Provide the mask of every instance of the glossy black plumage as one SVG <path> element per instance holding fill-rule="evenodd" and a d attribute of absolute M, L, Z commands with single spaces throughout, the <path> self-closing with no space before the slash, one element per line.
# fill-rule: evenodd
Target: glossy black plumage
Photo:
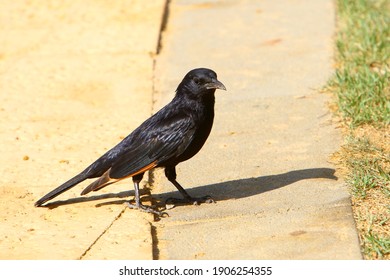
<path fill-rule="evenodd" d="M 155 213 L 161 213 L 142 205 L 139 200 L 139 188 L 138 184 L 146 171 L 156 167 L 164 167 L 166 176 L 179 190 L 187 201 L 197 202 L 197 199 L 191 198 L 177 182 L 175 168 L 177 164 L 194 156 L 202 147 L 210 133 L 213 124 L 215 99 L 214 94 L 216 89 L 225 89 L 224 85 L 218 81 L 216 73 L 209 69 L 199 68 L 191 71 L 187 74 L 177 88 L 175 96 L 172 101 L 144 122 L 136 129 L 113 148 L 108 151 L 78 175 L 53 190 L 36 202 L 34 206 L 40 206 L 50 200 L 81 182 L 91 178 L 99 178 L 84 189 L 83 194 L 100 189 L 112 183 L 132 176 L 136 193 L 136 208 Z"/>

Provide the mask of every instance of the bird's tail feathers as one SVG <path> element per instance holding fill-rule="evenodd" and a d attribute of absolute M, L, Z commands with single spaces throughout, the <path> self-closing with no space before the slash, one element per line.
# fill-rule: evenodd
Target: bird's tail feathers
<path fill-rule="evenodd" d="M 41 205 L 57 196 L 71 188 L 81 182 L 88 178 L 85 174 L 81 173 L 69 180 L 47 194 L 33 204 L 37 207 L 41 206 Z"/>
<path fill-rule="evenodd" d="M 109 170 L 102 175 L 102 176 L 92 183 L 85 188 L 81 193 L 81 195 L 84 195 L 92 191 L 96 191 L 101 189 L 109 185 L 118 181 L 118 179 L 114 179 L 110 178 L 109 174 L 110 170 Z"/>

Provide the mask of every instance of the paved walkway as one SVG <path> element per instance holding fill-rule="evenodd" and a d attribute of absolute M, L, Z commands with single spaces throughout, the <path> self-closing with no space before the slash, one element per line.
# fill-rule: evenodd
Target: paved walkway
<path fill-rule="evenodd" d="M 215 124 L 207 144 L 195 158 L 178 166 L 178 180 L 194 195 L 212 195 L 218 203 L 210 205 L 178 207 L 170 211 L 171 217 L 156 224 L 160 259 L 361 259 L 348 193 L 342 180 L 338 178 L 333 167 L 328 161 L 330 155 L 337 150 L 341 142 L 340 134 L 331 123 L 331 117 L 326 106 L 327 97 L 317 92 L 326 82 L 332 71 L 332 59 L 334 24 L 334 8 L 331 1 L 230 1 L 201 4 L 197 1 L 176 0 L 171 2 L 167 28 L 163 35 L 162 52 L 157 58 L 156 76 L 161 78 L 156 88 L 160 90 L 158 97 L 165 103 L 172 97 L 172 90 L 180 77 L 190 68 L 202 66 L 214 69 L 227 88 L 228 92 L 217 92 Z M 174 195 L 172 187 L 162 176 L 156 176 L 153 193 L 162 193 L 161 199 Z"/>
<path fill-rule="evenodd" d="M 75 1 L 71 4 L 45 7 L 32 1 L 27 4 L 1 3 L 0 39 L 5 42 L 0 48 L 0 91 L 8 94 L 1 97 L 0 117 L 4 120 L 0 125 L 0 138 L 7 148 L 0 159 L 2 200 L 0 204 L 1 234 L 0 259 L 361 259 L 347 188 L 327 159 L 337 149 L 341 141 L 340 134 L 332 125 L 330 115 L 326 107 L 327 97 L 316 90 L 324 85 L 332 71 L 331 63 L 333 46 L 334 8 L 331 1 L 243 1 L 207 2 L 170 0 L 166 27 L 160 38 L 160 29 L 165 11 L 165 1 L 122 0 L 105 5 L 94 1 Z M 151 215 L 127 209 L 122 202 L 133 193 L 131 181 L 121 182 L 88 197 L 77 197 L 84 186 L 76 187 L 56 199 L 49 209 L 32 207 L 35 200 L 79 171 L 132 130 L 151 114 L 171 99 L 178 83 L 187 71 L 196 67 L 208 67 L 214 69 L 229 91 L 217 93 L 215 124 L 208 142 L 198 155 L 178 167 L 178 180 L 194 195 L 210 194 L 217 200 L 216 204 L 196 206 L 181 206 L 168 210 L 170 217 L 155 221 Z M 151 175 L 151 191 L 157 203 L 177 193 L 159 170 Z M 160 54 L 155 55 L 160 40 Z"/>
<path fill-rule="evenodd" d="M 151 216 L 125 208 L 122 202 L 133 193 L 131 179 L 86 197 L 79 197 L 80 192 L 88 183 L 76 187 L 55 199 L 51 209 L 34 207 L 33 203 L 44 194 L 82 170 L 95 159 L 118 142 L 151 114 L 152 100 L 154 55 L 156 51 L 166 0 L 145 1 L 141 0 L 102 1 L 78 0 L 69 2 L 53 1 L 48 4 L 38 1 L 1 1 L 0 6 L 0 88 L 1 95 L 0 116 L 0 137 L 3 147 L 0 159 L 0 184 L 1 188 L 0 215 L 0 259 L 152 259 Z"/>

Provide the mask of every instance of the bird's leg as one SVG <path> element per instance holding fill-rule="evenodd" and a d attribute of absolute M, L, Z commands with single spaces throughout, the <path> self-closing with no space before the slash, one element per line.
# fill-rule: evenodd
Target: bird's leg
<path fill-rule="evenodd" d="M 126 204 L 129 208 L 134 209 L 138 209 L 144 212 L 155 214 L 159 216 L 160 217 L 168 213 L 158 211 L 154 209 L 150 206 L 146 206 L 142 204 L 140 200 L 139 183 L 141 181 L 143 174 L 141 174 L 133 177 L 133 180 L 135 192 L 135 204 L 131 204 L 130 202 L 126 202 Z"/>
<path fill-rule="evenodd" d="M 168 198 L 166 201 L 167 204 L 189 203 L 191 203 L 195 205 L 198 205 L 202 203 L 215 203 L 215 202 L 210 196 L 196 197 L 191 197 L 184 189 L 176 180 L 176 172 L 175 167 L 166 167 L 165 170 L 165 174 L 168 179 L 179 191 L 183 197 L 183 199 L 172 198 Z"/>
<path fill-rule="evenodd" d="M 174 180 L 168 180 L 177 188 L 184 198 L 182 199 L 172 198 L 168 198 L 166 201 L 167 204 L 189 203 L 191 203 L 195 205 L 199 205 L 202 203 L 213 203 L 215 202 L 212 198 L 211 196 L 195 197 L 190 196 L 184 189 L 177 181 L 173 179 Z"/>

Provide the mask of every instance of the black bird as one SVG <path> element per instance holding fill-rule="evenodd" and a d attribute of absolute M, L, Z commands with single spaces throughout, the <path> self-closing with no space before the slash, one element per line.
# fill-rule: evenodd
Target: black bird
<path fill-rule="evenodd" d="M 198 68 L 188 72 L 176 90 L 176 94 L 172 101 L 144 122 L 123 140 L 99 158 L 79 174 L 61 185 L 44 196 L 34 204 L 38 207 L 81 182 L 91 178 L 99 178 L 84 189 L 80 195 L 84 195 L 92 191 L 96 191 L 125 178 L 132 177 L 135 190 L 135 205 L 128 203 L 129 208 L 136 208 L 151 213 L 162 215 L 162 213 L 142 204 L 140 200 L 139 184 L 145 172 L 156 167 L 164 167 L 166 176 L 185 198 L 181 201 L 197 204 L 204 202 L 209 202 L 213 200 L 208 196 L 197 198 L 191 197 L 176 180 L 176 165 L 191 158 L 201 149 L 209 135 L 213 124 L 215 98 L 214 94 L 216 89 L 226 90 L 225 86 L 218 80 L 215 72 L 205 68 Z"/>

